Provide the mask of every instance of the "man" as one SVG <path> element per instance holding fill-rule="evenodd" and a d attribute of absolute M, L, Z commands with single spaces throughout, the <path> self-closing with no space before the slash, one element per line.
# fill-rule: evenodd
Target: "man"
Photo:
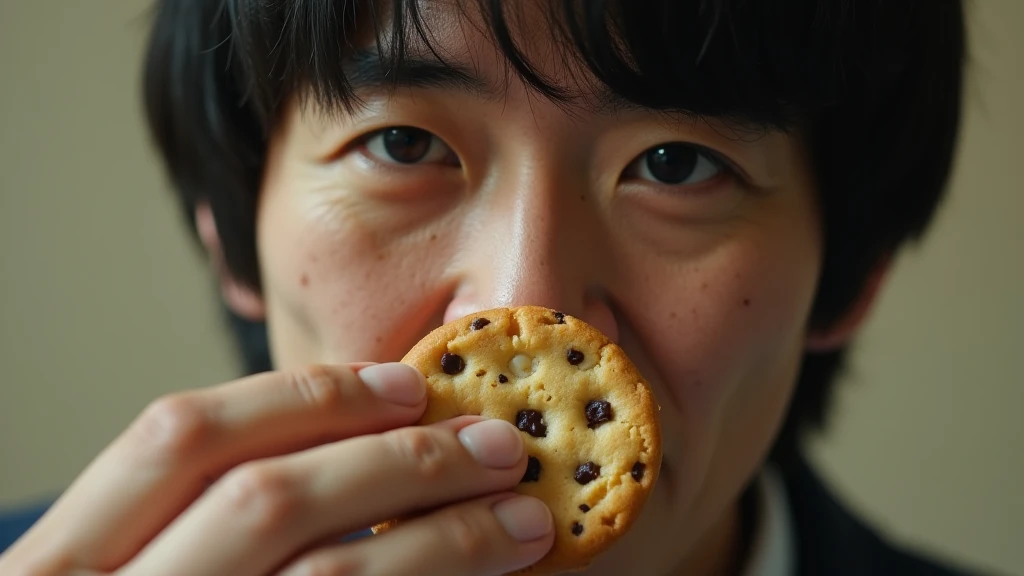
<path fill-rule="evenodd" d="M 463 419 L 431 427 L 412 426 L 424 409 L 423 377 L 394 361 L 435 326 L 481 309 L 520 304 L 547 305 L 588 321 L 621 345 L 650 381 L 660 404 L 665 444 L 661 479 L 637 526 L 585 572 L 592 575 L 946 574 L 950 571 L 892 548 L 837 506 L 799 457 L 800 434 L 821 423 L 845 347 L 868 313 L 895 251 L 924 231 L 947 183 L 959 121 L 964 35 L 960 2 L 873 3 L 820 0 L 766 1 L 341 1 L 169 0 L 159 3 L 146 70 L 146 104 L 155 139 L 177 192 L 220 281 L 224 301 L 238 321 L 257 375 L 212 388 L 171 395 L 154 402 L 0 560 L 0 569 L 42 574 L 116 571 L 120 574 L 500 574 L 530 565 L 545 554 L 553 541 L 551 515 L 539 500 L 510 496 L 527 463 L 519 435 L 508 422 Z M 427 509 L 431 513 L 377 537 L 340 540 L 382 519 Z M 269 357 L 258 354 L 265 325 Z"/>

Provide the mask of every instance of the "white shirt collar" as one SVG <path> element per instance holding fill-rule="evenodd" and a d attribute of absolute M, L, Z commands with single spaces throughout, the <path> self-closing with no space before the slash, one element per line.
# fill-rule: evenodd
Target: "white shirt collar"
<path fill-rule="evenodd" d="M 770 466 L 766 466 L 756 481 L 758 512 L 749 562 L 742 576 L 795 576 L 795 535 L 787 496 L 778 472 Z"/>

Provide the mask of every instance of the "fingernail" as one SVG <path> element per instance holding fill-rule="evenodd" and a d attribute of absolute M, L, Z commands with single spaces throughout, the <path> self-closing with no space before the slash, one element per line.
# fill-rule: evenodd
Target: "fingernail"
<path fill-rule="evenodd" d="M 387 363 L 369 366 L 359 371 L 358 374 L 363 383 L 380 398 L 388 402 L 403 406 L 417 406 L 422 402 L 426 394 L 426 388 L 424 378 L 418 371 L 407 365 L 400 363 Z"/>
<path fill-rule="evenodd" d="M 517 496 L 495 504 L 492 509 L 498 521 L 510 536 L 520 542 L 529 542 L 540 538 L 550 533 L 553 528 L 553 521 L 549 509 L 538 499 L 526 496 Z"/>
<path fill-rule="evenodd" d="M 502 420 L 486 420 L 463 428 L 458 434 L 459 439 L 469 453 L 481 464 L 487 467 L 500 469 L 514 467 L 522 457 L 523 444 L 518 431 L 509 423 Z"/>

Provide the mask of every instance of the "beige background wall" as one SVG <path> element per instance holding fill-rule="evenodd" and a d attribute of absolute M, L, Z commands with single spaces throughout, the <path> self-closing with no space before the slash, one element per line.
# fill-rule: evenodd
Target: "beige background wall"
<path fill-rule="evenodd" d="M 231 378 L 235 369 L 201 261 L 183 231 L 142 132 L 137 94 L 137 74 L 146 25 L 143 3 L 136 0 L 3 0 L 0 4 L 0 507 L 57 492 L 153 397 L 170 389 L 199 386 Z M 1024 377 L 1017 366 L 1024 355 L 1024 167 L 1021 160 L 1024 131 L 1024 4 L 1018 0 L 972 1 L 974 62 L 966 131 L 952 196 L 926 245 L 904 256 L 858 350 L 855 368 L 841 397 L 833 433 L 814 444 L 814 454 L 844 496 L 899 537 L 1010 574 L 1024 574 L 1024 423 Z"/>

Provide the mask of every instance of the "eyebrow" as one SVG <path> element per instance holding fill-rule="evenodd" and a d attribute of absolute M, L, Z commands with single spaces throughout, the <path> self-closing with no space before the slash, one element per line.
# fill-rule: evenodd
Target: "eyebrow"
<path fill-rule="evenodd" d="M 356 94 L 378 94 L 401 88 L 431 89 L 465 93 L 490 101 L 500 100 L 505 96 L 502 87 L 483 78 L 474 70 L 458 62 L 445 62 L 436 57 L 428 57 L 417 54 L 408 54 L 393 63 L 382 58 L 380 50 L 363 48 L 354 51 L 346 57 L 343 69 L 350 87 Z M 593 94 L 592 105 L 586 107 L 597 114 L 636 111 L 651 111 L 651 109 L 630 101 L 608 89 L 602 89 Z M 668 112 L 666 118 L 674 118 L 676 122 L 692 122 L 692 115 Z"/>
<path fill-rule="evenodd" d="M 458 62 L 445 62 L 413 53 L 391 64 L 381 57 L 380 52 L 374 49 L 359 49 L 348 56 L 343 66 L 349 86 L 358 94 L 375 94 L 399 88 L 432 89 L 467 93 L 488 100 L 500 100 L 504 93 L 502 87 L 483 78 L 470 68 Z M 642 110 L 646 108 L 626 100 L 619 95 L 607 90 L 601 90 L 595 95 L 598 106 L 595 111 L 624 110 Z"/>
<path fill-rule="evenodd" d="M 347 58 L 344 67 L 347 81 L 356 93 L 373 94 L 397 88 L 417 88 L 464 92 L 489 99 L 499 98 L 499 90 L 483 79 L 472 70 L 458 63 L 445 62 L 416 55 L 409 55 L 392 64 L 385 61 L 377 50 L 364 50 L 356 51 Z"/>

